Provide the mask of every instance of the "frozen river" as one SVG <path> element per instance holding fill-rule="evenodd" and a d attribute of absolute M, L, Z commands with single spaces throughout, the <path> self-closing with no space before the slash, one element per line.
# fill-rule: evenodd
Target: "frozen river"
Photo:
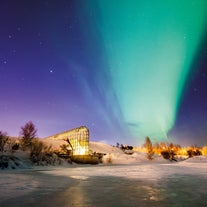
<path fill-rule="evenodd" d="M 43 170 L 36 169 L 24 171 L 2 171 L 0 180 L 1 184 L 0 194 L 1 198 L 0 207 L 20 206 L 57 207 L 107 207 L 138 206 L 143 207 L 147 206 L 172 207 L 184 207 L 207 206 L 207 166 L 206 162 L 196 163 L 181 162 L 172 164 L 152 164 L 114 165 L 81 166 L 77 165 L 69 168 L 46 168 Z"/>

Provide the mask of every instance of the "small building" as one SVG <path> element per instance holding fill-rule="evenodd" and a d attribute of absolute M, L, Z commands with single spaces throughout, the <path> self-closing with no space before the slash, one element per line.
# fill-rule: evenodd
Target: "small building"
<path fill-rule="evenodd" d="M 76 156 L 77 155 L 89 155 L 89 130 L 88 128 L 84 126 L 79 126 L 81 127 L 76 128 L 63 132 L 47 137 L 46 139 L 54 140 L 54 139 L 58 140 L 62 140 L 66 141 L 70 144 L 72 152 L 72 155 Z"/>

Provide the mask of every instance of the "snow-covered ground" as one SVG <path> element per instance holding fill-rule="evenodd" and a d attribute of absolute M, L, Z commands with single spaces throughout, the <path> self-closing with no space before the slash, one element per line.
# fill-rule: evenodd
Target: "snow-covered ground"
<path fill-rule="evenodd" d="M 67 167 L 36 167 L 32 169 L 25 170 L 7 171 L 1 171 L 0 182 L 0 207 L 21 206 L 50 206 L 73 207 L 116 206 L 163 206 L 190 207 L 207 205 L 206 197 L 207 193 L 207 156 L 194 157 L 180 162 L 170 162 L 158 156 L 152 161 L 147 160 L 145 154 L 139 153 L 135 153 L 132 155 L 127 155 L 118 149 L 105 144 L 97 143 L 91 143 L 90 148 L 93 151 L 106 153 L 105 162 L 99 165 L 80 165 L 74 164 Z M 108 157 L 111 157 L 111 163 L 108 162 Z"/>

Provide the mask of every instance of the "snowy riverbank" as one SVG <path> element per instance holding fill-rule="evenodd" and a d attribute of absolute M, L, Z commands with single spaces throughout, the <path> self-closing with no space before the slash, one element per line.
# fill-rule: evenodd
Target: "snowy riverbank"
<path fill-rule="evenodd" d="M 101 152 L 106 154 L 103 159 L 103 163 L 98 165 L 84 165 L 72 164 L 53 166 L 27 166 L 27 169 L 4 170 L 0 171 L 0 206 L 4 207 L 49 206 L 73 207 L 114 206 L 142 206 L 174 206 L 178 207 L 185 206 L 206 206 L 205 197 L 207 193 L 206 183 L 207 181 L 207 156 L 199 156 L 176 162 L 171 162 L 162 158 L 161 156 L 155 156 L 152 161 L 147 160 L 146 154 L 135 152 L 131 155 L 124 154 L 120 149 L 101 143 L 90 143 L 90 149 L 97 152 Z M 23 154 L 21 156 L 26 159 L 27 155 Z M 111 160 L 110 164 L 108 161 L 109 157 Z"/>
<path fill-rule="evenodd" d="M 176 206 L 184 206 L 180 204 L 185 201 L 189 206 L 196 202 L 203 205 L 205 201 L 200 200 L 207 194 L 206 182 L 207 180 L 207 158 L 203 156 L 202 157 L 189 159 L 178 163 L 159 163 L 153 162 L 122 165 L 117 165 L 105 164 L 92 166 L 90 165 L 72 165 L 69 167 L 37 167 L 27 170 L 18 170 L 14 171 L 10 170 L 1 172 L 0 181 L 1 186 L 0 191 L 1 198 L 0 203 L 1 207 L 5 206 L 10 207 L 15 206 L 56 206 L 60 204 L 62 206 L 111 206 L 115 205 L 114 200 L 120 196 L 119 201 L 116 200 L 118 206 L 135 206 L 136 202 L 141 202 L 143 207 L 151 204 L 154 206 L 165 206 L 166 202 L 173 202 L 174 198 L 179 200 Z M 129 197 L 127 201 L 126 193 Z M 99 205 L 95 204 L 100 201 Z"/>

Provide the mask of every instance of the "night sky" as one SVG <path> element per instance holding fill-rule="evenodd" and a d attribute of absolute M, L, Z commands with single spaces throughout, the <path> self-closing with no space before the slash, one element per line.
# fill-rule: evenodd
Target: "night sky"
<path fill-rule="evenodd" d="M 20 129 L 26 122 L 31 121 L 35 124 L 38 130 L 38 137 L 44 137 L 80 126 L 87 126 L 90 131 L 90 140 L 95 141 L 104 141 L 111 144 L 122 143 L 138 145 L 143 143 L 147 135 L 154 141 L 170 141 L 186 145 L 207 145 L 207 0 L 201 0 L 145 0 L 50 0 L 0 0 L 0 97 L 0 130 L 5 131 L 11 136 L 18 136 Z"/>

